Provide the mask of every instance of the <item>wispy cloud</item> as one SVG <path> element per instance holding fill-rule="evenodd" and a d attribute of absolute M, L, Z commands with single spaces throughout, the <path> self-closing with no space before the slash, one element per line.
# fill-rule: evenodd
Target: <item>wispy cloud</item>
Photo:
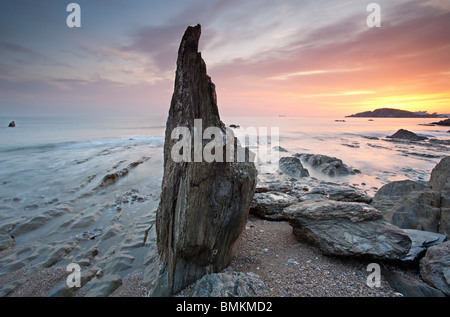
<path fill-rule="evenodd" d="M 351 96 L 362 95 L 373 94 L 377 92 L 375 91 L 346 91 L 342 92 L 330 93 L 326 93 L 307 95 L 302 96 L 306 98 L 326 97 L 332 97 L 347 96 Z"/>
<path fill-rule="evenodd" d="M 168 2 L 156 0 L 144 4 L 111 0 L 112 5 L 100 6 L 100 2 L 82 1 L 83 15 L 83 27 L 79 30 L 70 30 L 64 26 L 64 5 L 59 4 L 56 10 L 45 0 L 45 19 L 34 19 L 32 1 L 7 1 L 5 7 L 27 23 L 6 16 L 5 10 L 1 11 L 0 70 L 0 105 L 15 100 L 39 100 L 43 103 L 69 104 L 69 99 L 88 104 L 87 98 L 105 107 L 122 102 L 132 105 L 148 104 L 165 112 L 172 93 L 178 46 L 182 35 L 188 25 L 202 24 L 201 50 L 211 76 L 217 87 L 221 109 L 240 114 L 245 108 L 251 112 L 270 113 L 284 107 L 294 114 L 325 111 L 348 111 L 349 107 L 363 108 L 368 106 L 399 103 L 403 105 L 424 103 L 442 108 L 449 95 L 448 78 L 450 67 L 450 3 L 445 0 L 379 1 L 382 8 L 382 28 L 367 28 L 367 1 L 247 0 L 200 0 Z"/>
<path fill-rule="evenodd" d="M 284 74 L 277 76 L 269 78 L 267 79 L 272 80 L 285 80 L 289 79 L 293 77 L 304 76 L 321 75 L 325 74 L 342 73 L 361 71 L 361 68 L 354 68 L 352 69 L 339 69 L 321 70 L 317 70 L 303 71 Z"/>

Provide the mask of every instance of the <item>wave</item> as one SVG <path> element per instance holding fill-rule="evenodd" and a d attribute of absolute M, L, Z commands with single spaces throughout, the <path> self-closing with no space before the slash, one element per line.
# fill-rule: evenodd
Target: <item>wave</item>
<path fill-rule="evenodd" d="M 13 146 L 0 148 L 0 153 L 7 153 L 20 151 L 43 152 L 54 150 L 77 150 L 84 149 L 107 148 L 125 147 L 144 146 L 146 145 L 153 148 L 158 148 L 164 145 L 164 136 L 140 135 L 129 136 L 129 137 L 109 139 L 104 139 L 81 141 L 71 141 L 51 143 L 17 146 Z"/>

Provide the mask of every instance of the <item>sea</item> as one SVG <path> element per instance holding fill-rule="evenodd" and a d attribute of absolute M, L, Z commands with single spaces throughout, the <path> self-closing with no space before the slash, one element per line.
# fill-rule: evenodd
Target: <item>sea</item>
<path fill-rule="evenodd" d="M 14 240 L 14 252 L 0 255 L 0 278 L 18 270 L 31 270 L 75 263 L 88 267 L 94 264 L 100 269 L 122 276 L 143 268 L 156 253 L 154 225 L 163 174 L 163 152 L 166 116 L 76 117 L 24 117 L 0 117 L 0 233 L 1 241 Z M 245 132 L 276 128 L 278 132 L 279 157 L 300 153 L 322 154 L 339 158 L 347 165 L 360 170 L 361 174 L 338 178 L 329 178 L 313 171 L 312 176 L 324 180 L 357 186 L 373 196 L 380 187 L 392 181 L 408 179 L 421 182 L 428 181 L 432 170 L 443 157 L 450 155 L 450 128 L 429 124 L 442 119 L 430 118 L 372 118 L 306 117 L 229 117 L 221 118 L 227 126 L 233 124 L 239 126 L 232 131 L 245 143 Z M 395 142 L 386 138 L 400 129 L 405 129 L 430 139 L 423 142 Z M 9 128 L 8 123 L 15 120 L 16 128 Z M 269 139 L 268 144 L 276 144 Z"/>

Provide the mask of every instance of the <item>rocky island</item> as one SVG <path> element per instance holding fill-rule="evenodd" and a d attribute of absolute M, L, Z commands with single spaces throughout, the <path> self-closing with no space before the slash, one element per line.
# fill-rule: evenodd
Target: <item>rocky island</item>
<path fill-rule="evenodd" d="M 351 117 L 374 118 L 441 118 L 446 116 L 436 114 L 438 113 L 429 114 L 425 111 L 414 112 L 396 109 L 388 108 L 380 108 L 382 109 L 377 109 L 373 111 L 367 111 L 347 116 L 345 117 Z"/>
<path fill-rule="evenodd" d="M 446 126 L 450 126 L 450 119 L 444 119 L 446 120 L 442 120 L 438 122 L 433 122 L 432 125 Z"/>

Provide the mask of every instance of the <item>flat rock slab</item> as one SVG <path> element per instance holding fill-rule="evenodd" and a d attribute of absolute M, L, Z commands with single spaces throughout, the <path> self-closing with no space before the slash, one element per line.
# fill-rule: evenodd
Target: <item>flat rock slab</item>
<path fill-rule="evenodd" d="M 403 265 L 412 265 L 417 263 L 425 254 L 428 248 L 434 245 L 440 244 L 446 241 L 447 239 L 446 235 L 441 234 L 432 232 L 410 229 L 403 229 L 404 232 L 409 236 L 412 241 L 412 245 L 408 253 L 404 258 L 400 259 L 400 263 Z"/>
<path fill-rule="evenodd" d="M 251 213 L 268 220 L 284 220 L 283 209 L 291 205 L 300 202 L 297 198 L 287 194 L 280 192 L 265 192 L 263 193 L 257 193 L 254 195 L 250 210 Z"/>
<path fill-rule="evenodd" d="M 378 259 L 399 259 L 405 257 L 411 246 L 411 239 L 399 228 L 387 222 L 379 211 L 367 204 L 352 202 L 341 202 L 329 200 L 313 200 L 292 205 L 284 209 L 283 213 L 293 228 L 293 234 L 299 240 L 308 242 L 318 247 L 324 254 L 340 256 L 357 256 Z"/>

